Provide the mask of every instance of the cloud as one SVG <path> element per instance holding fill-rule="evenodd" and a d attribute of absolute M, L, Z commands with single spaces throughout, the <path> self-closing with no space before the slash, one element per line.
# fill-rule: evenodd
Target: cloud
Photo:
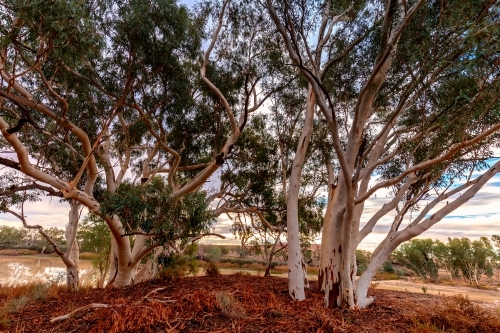
<path fill-rule="evenodd" d="M 57 199 L 48 197 L 44 197 L 40 202 L 30 203 L 25 204 L 24 214 L 28 223 L 32 225 L 37 224 L 47 228 L 51 227 L 64 228 L 68 221 L 68 215 L 70 208 L 69 203 L 61 202 Z M 5 225 L 18 227 L 22 225 L 21 221 L 11 214 L 3 213 L 0 216 L 0 225 Z"/>

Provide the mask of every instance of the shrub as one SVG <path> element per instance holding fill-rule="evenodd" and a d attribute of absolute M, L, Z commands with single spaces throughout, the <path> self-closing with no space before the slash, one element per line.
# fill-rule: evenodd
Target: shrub
<path fill-rule="evenodd" d="M 224 246 L 220 246 L 219 249 L 220 247 L 221 255 L 224 256 L 225 256 L 229 254 L 229 252 L 228 248 Z"/>
<path fill-rule="evenodd" d="M 245 316 L 245 311 L 244 309 L 238 300 L 234 298 L 234 296 L 225 292 L 218 292 L 216 295 L 216 299 L 218 307 L 220 308 L 224 315 L 228 316 L 230 318 L 240 318 Z"/>
<path fill-rule="evenodd" d="M 382 269 L 384 272 L 393 274 L 394 272 L 395 274 L 395 271 L 391 262 L 389 261 L 385 261 L 387 262 L 384 262 Z"/>
<path fill-rule="evenodd" d="M 199 269 L 198 261 L 188 256 L 180 256 L 176 254 L 171 253 L 167 255 L 160 255 L 157 260 L 158 260 L 158 277 L 170 281 L 174 281 L 184 276 L 188 273 L 195 275 Z"/>
<path fill-rule="evenodd" d="M 213 247 L 209 249 L 208 254 L 208 258 L 212 260 L 216 259 L 220 259 L 220 258 L 222 255 L 221 249 L 218 247 Z"/>
<path fill-rule="evenodd" d="M 209 261 L 205 266 L 205 273 L 206 275 L 211 277 L 215 277 L 220 275 L 220 271 L 218 266 L 215 262 L 211 261 Z"/>
<path fill-rule="evenodd" d="M 355 255 L 356 255 L 357 271 L 357 275 L 360 276 L 367 268 L 369 262 L 371 258 L 372 253 L 368 251 L 362 250 L 356 250 Z"/>
<path fill-rule="evenodd" d="M 434 259 L 433 252 L 434 254 L 435 242 L 431 239 L 413 239 L 411 240 L 400 245 L 400 246 L 394 253 L 394 259 L 400 264 L 407 268 L 412 270 L 420 276 L 425 281 L 431 280 L 432 281 L 437 279 L 438 275 L 438 267 Z"/>

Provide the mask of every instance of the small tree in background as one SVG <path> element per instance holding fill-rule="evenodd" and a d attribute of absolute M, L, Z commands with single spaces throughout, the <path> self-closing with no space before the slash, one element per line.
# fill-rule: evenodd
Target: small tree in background
<path fill-rule="evenodd" d="M 357 273 L 357 275 L 361 275 L 366 269 L 371 257 L 372 253 L 369 251 L 363 250 L 359 250 L 359 249 L 354 253 L 356 253 Z"/>
<path fill-rule="evenodd" d="M 471 284 L 475 283 L 477 287 L 483 273 L 489 277 L 493 276 L 493 263 L 496 254 L 490 241 L 485 237 L 481 237 L 480 239 L 472 241 L 468 238 L 449 238 L 448 244 L 453 262 L 454 266 L 459 269 L 465 279 Z"/>
<path fill-rule="evenodd" d="M 222 256 L 225 256 L 229 254 L 229 250 L 226 246 L 220 245 L 222 246 L 219 246 L 221 253 Z"/>
<path fill-rule="evenodd" d="M 430 239 L 413 239 L 408 242 L 404 243 L 395 251 L 393 255 L 397 262 L 406 267 L 412 270 L 420 276 L 425 281 L 435 281 L 438 277 L 438 267 L 433 257 L 433 250 L 434 242 Z"/>
<path fill-rule="evenodd" d="M 18 228 L 10 226 L 0 225 L 0 249 L 9 248 L 18 248 L 23 246 L 27 231 L 26 229 Z"/>
<path fill-rule="evenodd" d="M 446 271 L 451 281 L 459 276 L 459 271 L 454 262 L 453 258 L 451 254 L 451 250 L 448 244 L 435 240 L 433 248 L 433 253 L 434 259 L 439 268 Z"/>
<path fill-rule="evenodd" d="M 104 220 L 97 216 L 98 215 L 88 214 L 83 220 L 78 231 L 77 236 L 80 243 L 80 248 L 82 252 L 90 252 L 96 255 L 91 260 L 92 265 L 97 275 L 97 288 L 103 288 L 109 271 L 110 263 L 111 237 L 110 232 Z"/>

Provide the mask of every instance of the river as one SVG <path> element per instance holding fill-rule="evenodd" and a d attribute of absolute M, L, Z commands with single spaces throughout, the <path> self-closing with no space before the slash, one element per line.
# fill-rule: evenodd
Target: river
<path fill-rule="evenodd" d="M 9 256 L 0 255 L 0 286 L 12 286 L 30 283 L 51 283 L 64 284 L 66 271 L 65 265 L 59 257 L 50 255 Z M 80 278 L 81 285 L 93 284 L 93 272 L 91 262 L 87 260 L 80 260 L 79 266 Z"/>

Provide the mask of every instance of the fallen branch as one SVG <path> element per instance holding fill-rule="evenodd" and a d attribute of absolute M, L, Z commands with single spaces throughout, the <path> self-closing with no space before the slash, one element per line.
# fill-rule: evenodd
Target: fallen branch
<path fill-rule="evenodd" d="M 167 287 L 161 287 L 163 288 L 158 288 L 153 290 L 150 292 L 145 296 L 142 298 L 146 299 L 152 294 L 162 290 L 167 289 Z"/>
<path fill-rule="evenodd" d="M 72 317 L 77 313 L 88 309 L 97 308 L 106 308 L 114 306 L 122 306 L 120 305 L 113 305 L 98 303 L 94 303 L 81 307 L 67 314 L 61 316 L 55 317 L 50 320 L 51 323 L 68 319 Z M 163 300 L 149 297 L 150 295 L 162 290 L 169 288 L 167 287 L 158 288 L 153 290 L 143 297 L 143 300 L 150 301 L 155 301 L 161 303 L 173 303 L 178 301 L 171 299 L 168 297 L 163 297 Z M 140 302 L 136 302 L 136 304 Z"/>
<path fill-rule="evenodd" d="M 107 304 L 96 303 L 92 303 L 92 304 L 87 305 L 77 309 L 65 315 L 59 316 L 51 319 L 50 321 L 51 323 L 68 319 L 72 317 L 78 312 L 79 312 L 92 308 L 107 308 L 111 306 Z"/>
<path fill-rule="evenodd" d="M 153 290 L 143 297 L 144 300 L 149 301 L 156 301 L 162 303 L 173 303 L 178 301 L 172 299 L 169 297 L 163 297 L 162 296 L 163 300 L 155 298 L 149 297 L 150 295 L 162 290 L 169 288 L 167 287 L 161 287 L 163 288 L 158 288 Z"/>
<path fill-rule="evenodd" d="M 178 301 L 173 299 L 168 299 L 162 300 L 154 298 L 146 298 L 145 300 L 149 301 L 153 301 L 161 303 L 174 303 Z"/>

